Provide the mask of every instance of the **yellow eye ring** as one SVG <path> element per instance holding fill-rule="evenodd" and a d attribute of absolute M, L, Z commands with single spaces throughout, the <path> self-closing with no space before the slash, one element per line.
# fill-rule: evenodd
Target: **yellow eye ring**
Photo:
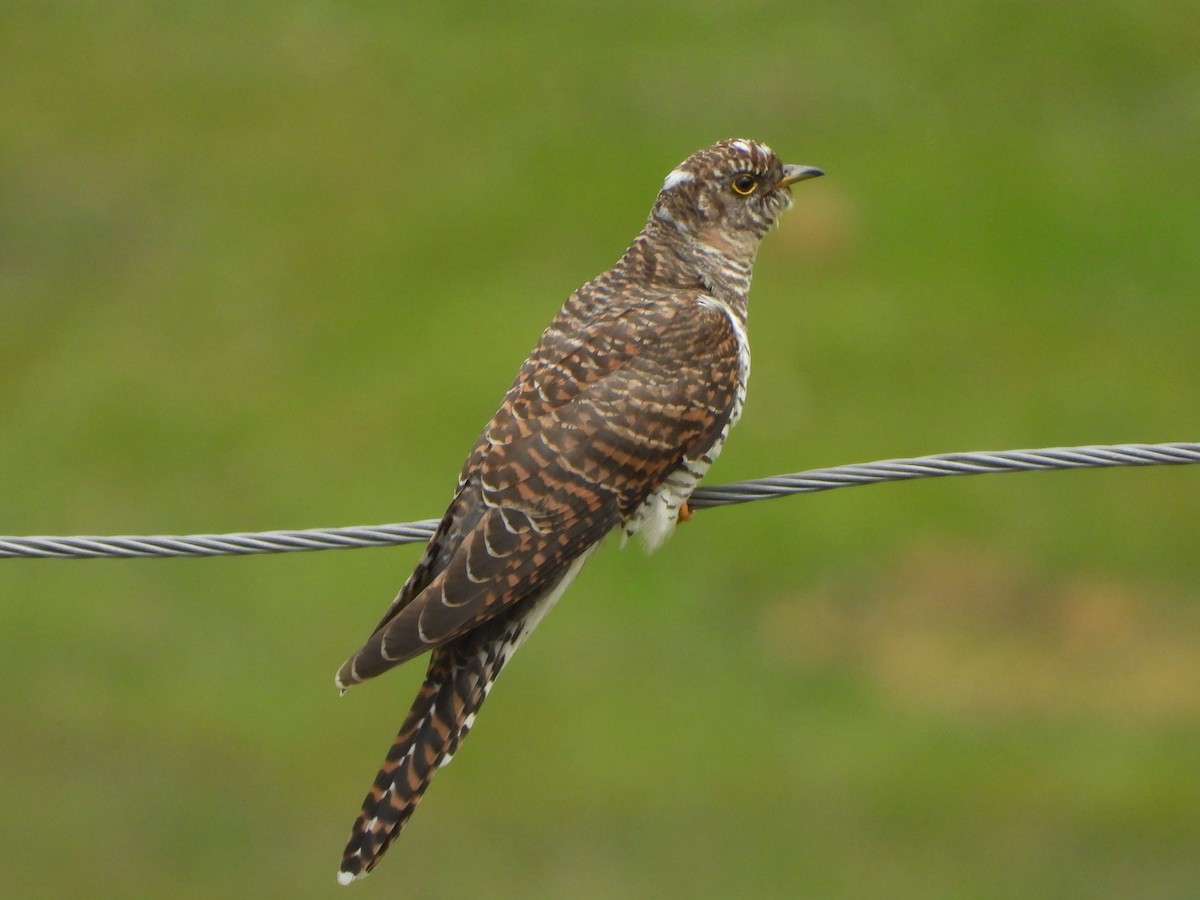
<path fill-rule="evenodd" d="M 730 183 L 732 190 L 738 194 L 743 196 L 747 196 L 753 193 L 758 186 L 758 181 L 756 177 L 749 173 L 740 173 L 734 177 Z"/>

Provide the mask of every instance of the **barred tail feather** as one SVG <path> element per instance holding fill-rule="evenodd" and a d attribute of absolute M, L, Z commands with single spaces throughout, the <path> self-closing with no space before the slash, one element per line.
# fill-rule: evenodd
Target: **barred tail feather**
<path fill-rule="evenodd" d="M 363 803 L 343 854 L 338 879 L 344 885 L 371 872 L 410 818 L 437 769 L 449 762 L 472 726 L 474 717 L 511 652 L 510 630 L 484 627 L 434 650 L 424 682 Z"/>
<path fill-rule="evenodd" d="M 544 616 L 553 607 L 595 549 L 595 543 L 572 561 L 564 574 L 543 593 L 515 604 L 507 613 L 482 622 L 467 633 L 434 649 L 424 682 L 361 808 L 344 851 L 337 880 L 345 885 L 370 873 L 409 819 L 437 769 L 449 761 L 471 729 L 476 714 L 503 667 Z"/>

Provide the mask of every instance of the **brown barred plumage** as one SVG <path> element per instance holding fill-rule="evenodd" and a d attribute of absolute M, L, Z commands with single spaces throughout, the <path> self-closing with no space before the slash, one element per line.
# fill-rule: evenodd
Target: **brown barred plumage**
<path fill-rule="evenodd" d="M 644 229 L 616 265 L 572 294 L 529 356 L 462 469 L 454 498 L 412 574 L 364 646 L 342 665 L 336 680 L 342 690 L 432 649 L 427 677 L 362 807 L 342 859 L 339 880 L 346 883 L 370 871 L 409 818 L 438 766 L 450 761 L 502 666 L 557 599 L 604 536 L 619 526 L 626 535 L 640 533 L 651 550 L 665 540 L 740 415 L 749 369 L 745 306 L 758 243 L 791 201 L 790 184 L 822 173 L 814 168 L 783 165 L 769 147 L 749 140 L 728 140 L 693 155 L 668 175 Z"/>

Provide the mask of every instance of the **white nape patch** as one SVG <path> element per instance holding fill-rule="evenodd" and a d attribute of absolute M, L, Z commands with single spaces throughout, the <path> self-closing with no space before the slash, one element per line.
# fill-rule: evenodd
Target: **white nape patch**
<path fill-rule="evenodd" d="M 343 886 L 348 886 L 358 878 L 363 876 L 366 873 L 360 873 L 359 875 L 346 871 L 339 871 L 337 877 L 338 883 Z"/>
<path fill-rule="evenodd" d="M 749 143 L 745 140 L 740 139 L 731 142 L 731 146 L 743 153 L 747 155 L 751 153 L 751 148 Z"/>
<path fill-rule="evenodd" d="M 677 167 L 668 174 L 665 179 L 662 190 L 669 190 L 681 184 L 693 181 L 694 177 L 691 173 L 681 168 Z"/>

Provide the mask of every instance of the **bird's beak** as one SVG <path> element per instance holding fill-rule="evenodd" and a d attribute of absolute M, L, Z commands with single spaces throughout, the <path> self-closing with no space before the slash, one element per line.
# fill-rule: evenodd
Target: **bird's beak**
<path fill-rule="evenodd" d="M 818 177 L 824 175 L 824 171 L 813 167 L 800 165 L 786 165 L 782 168 L 784 173 L 779 183 L 779 186 L 787 186 L 802 180 Z"/>

